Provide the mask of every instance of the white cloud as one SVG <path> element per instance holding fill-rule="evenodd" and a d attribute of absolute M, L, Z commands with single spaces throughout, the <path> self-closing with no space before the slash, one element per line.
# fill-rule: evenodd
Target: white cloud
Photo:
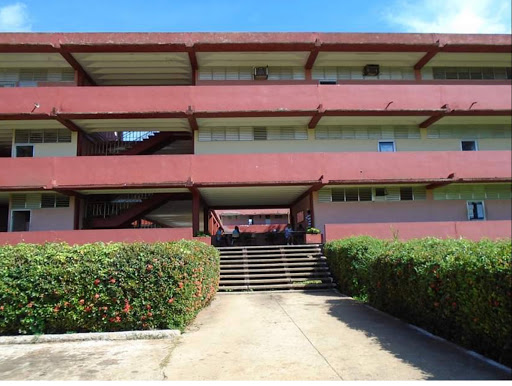
<path fill-rule="evenodd" d="M 28 14 L 26 10 L 26 5 L 22 3 L 16 3 L 0 7 L 0 32 L 31 32 L 31 27 L 30 22 Z"/>
<path fill-rule="evenodd" d="M 403 32 L 436 33 L 511 33 L 511 5 L 510 0 L 401 0 L 389 3 L 390 10 L 385 14 L 385 18 L 391 23 L 402 27 Z"/>

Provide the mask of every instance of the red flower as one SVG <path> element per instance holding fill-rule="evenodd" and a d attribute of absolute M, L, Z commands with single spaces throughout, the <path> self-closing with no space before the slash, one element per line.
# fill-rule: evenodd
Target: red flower
<path fill-rule="evenodd" d="M 79 302 L 82 306 L 85 302 L 85 300 L 84 299 L 80 299 Z"/>
<path fill-rule="evenodd" d="M 86 306 L 84 310 L 85 312 L 89 312 L 93 309 L 89 306 L 88 306 L 87 307 Z"/>
<path fill-rule="evenodd" d="M 151 312 L 148 312 L 147 316 L 151 318 L 153 315 Z"/>
<path fill-rule="evenodd" d="M 98 279 L 97 278 L 94 282 L 94 283 L 96 286 L 100 284 L 100 280 Z"/>
<path fill-rule="evenodd" d="M 434 302 L 434 306 L 437 307 L 439 306 L 439 303 L 438 302 Z"/>
<path fill-rule="evenodd" d="M 113 284 L 117 281 L 116 280 L 115 278 L 112 278 L 108 281 L 111 281 L 109 282 Z"/>
<path fill-rule="evenodd" d="M 31 302 L 27 304 L 28 309 L 29 308 L 32 308 L 33 307 L 33 303 Z"/>
<path fill-rule="evenodd" d="M 174 299 L 175 298 L 170 298 L 168 301 L 169 304 L 173 303 Z"/>
<path fill-rule="evenodd" d="M 184 283 L 180 282 L 179 281 L 178 286 L 180 289 L 183 288 L 183 284 Z"/>
<path fill-rule="evenodd" d="M 101 296 L 97 293 L 94 295 L 95 299 L 97 299 Z"/>
<path fill-rule="evenodd" d="M 153 269 L 153 265 L 149 264 L 146 266 L 146 271 L 148 271 L 148 272 L 152 270 Z"/>
<path fill-rule="evenodd" d="M 146 304 L 146 309 L 150 310 L 151 309 L 151 305 L 149 303 L 147 306 Z"/>
<path fill-rule="evenodd" d="M 52 310 L 56 313 L 59 312 L 60 308 L 61 307 L 57 306 Z"/>
<path fill-rule="evenodd" d="M 3 311 L 4 310 L 4 306 L 0 306 L 0 311 Z"/>

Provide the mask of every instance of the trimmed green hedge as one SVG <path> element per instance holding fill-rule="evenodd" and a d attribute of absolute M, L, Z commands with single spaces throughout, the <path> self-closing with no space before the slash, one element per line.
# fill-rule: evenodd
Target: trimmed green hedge
<path fill-rule="evenodd" d="M 50 243 L 44 245 L 20 244 L 13 246 L 0 246 L 0 335 L 52 333 L 184 328 L 213 297 L 217 290 L 219 277 L 219 254 L 216 249 L 199 242 L 182 240 L 178 242 L 149 244 L 143 243 L 126 244 L 122 243 L 105 244 L 101 243 L 78 246 Z"/>
<path fill-rule="evenodd" d="M 366 301 L 375 307 L 497 360 L 505 358 L 504 348 L 512 335 L 512 281 L 511 244 L 510 240 L 472 242 L 467 240 L 442 240 L 431 238 L 412 240 L 405 242 L 379 240 L 364 236 L 330 242 L 325 245 L 325 251 L 331 271 L 335 277 L 342 292 Z"/>

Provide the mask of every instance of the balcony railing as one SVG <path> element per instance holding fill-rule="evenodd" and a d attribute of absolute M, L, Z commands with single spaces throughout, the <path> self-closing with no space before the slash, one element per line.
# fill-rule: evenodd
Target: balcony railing
<path fill-rule="evenodd" d="M 119 133 L 113 132 L 99 133 L 92 136 L 97 141 L 93 143 L 89 141 L 85 143 L 81 154 L 85 156 L 104 155 L 119 155 L 128 150 L 138 143 L 142 142 L 152 137 L 158 131 L 127 131 Z"/>

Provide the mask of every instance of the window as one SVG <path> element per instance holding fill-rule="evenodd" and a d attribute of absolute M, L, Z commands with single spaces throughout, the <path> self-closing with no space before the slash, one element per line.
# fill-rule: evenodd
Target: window
<path fill-rule="evenodd" d="M 41 197 L 41 208 L 54 208 L 69 207 L 69 197 L 64 195 L 50 194 L 42 194 Z"/>
<path fill-rule="evenodd" d="M 32 146 L 16 146 L 16 156 L 17 158 L 24 157 L 33 157 L 34 152 L 33 151 L 34 147 Z"/>
<path fill-rule="evenodd" d="M 484 204 L 483 201 L 467 201 L 468 220 L 484 220 L 485 218 Z"/>
<path fill-rule="evenodd" d="M 15 135 L 15 143 L 25 144 L 26 143 L 70 143 L 72 138 L 71 137 L 71 132 L 67 129 L 45 129 L 43 130 L 16 130 Z"/>
<path fill-rule="evenodd" d="M 436 79 L 462 80 L 466 79 L 479 80 L 500 80 L 511 79 L 511 67 L 463 67 L 459 68 L 455 67 L 433 67 L 433 78 Z"/>
<path fill-rule="evenodd" d="M 17 211 L 12 211 L 11 230 L 11 231 L 16 232 L 30 231 L 29 230 L 30 226 L 30 222 L 31 212 L 29 211 L 21 211 L 15 210 Z"/>
<path fill-rule="evenodd" d="M 387 195 L 386 188 L 375 188 L 375 196 L 378 197 L 385 197 Z"/>
<path fill-rule="evenodd" d="M 413 200 L 413 188 L 411 187 L 400 187 L 400 200 Z"/>
<path fill-rule="evenodd" d="M 378 148 L 379 152 L 395 152 L 395 145 L 394 141 L 379 141 Z"/>
<path fill-rule="evenodd" d="M 464 151 L 477 151 L 477 144 L 475 140 L 464 140 L 462 141 L 461 142 L 461 150 Z"/>

